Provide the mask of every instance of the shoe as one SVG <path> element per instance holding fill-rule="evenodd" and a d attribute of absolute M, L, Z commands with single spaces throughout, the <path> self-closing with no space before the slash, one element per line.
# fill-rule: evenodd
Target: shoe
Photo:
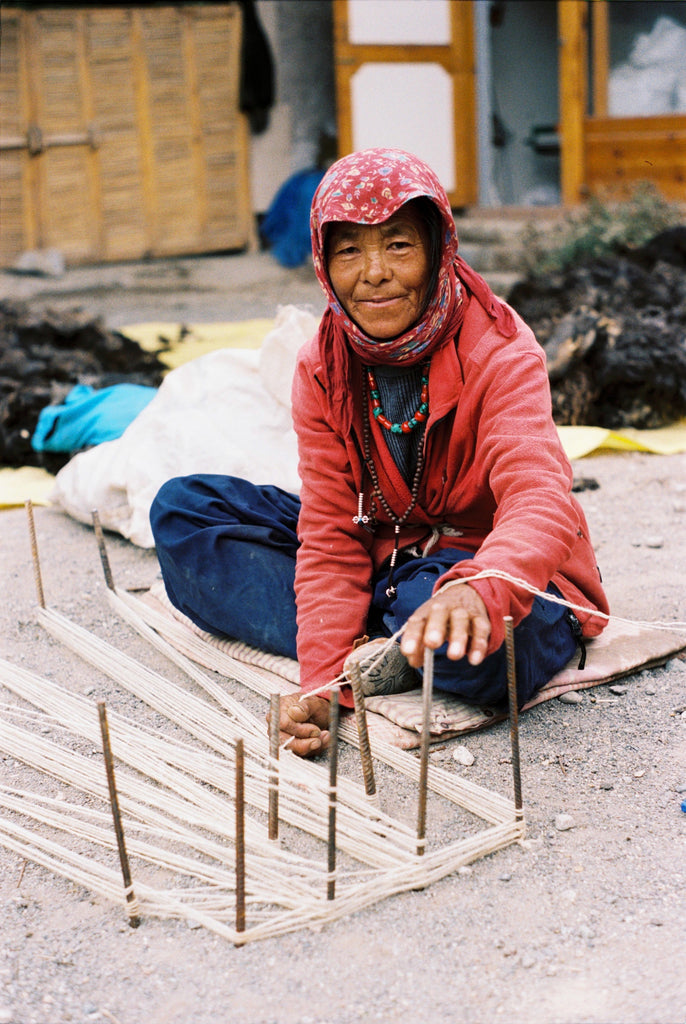
<path fill-rule="evenodd" d="M 359 663 L 362 675 L 362 688 L 364 696 L 368 697 L 403 693 L 419 687 L 419 678 L 417 673 L 407 661 L 396 642 L 389 645 L 387 638 L 381 637 L 362 644 L 353 650 L 344 663 L 344 673 L 350 680 L 350 667 Z"/>

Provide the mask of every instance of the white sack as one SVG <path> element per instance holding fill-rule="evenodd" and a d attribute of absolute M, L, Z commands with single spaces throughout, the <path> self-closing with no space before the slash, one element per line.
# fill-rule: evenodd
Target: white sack
<path fill-rule="evenodd" d="M 50 500 L 77 520 L 91 524 L 93 508 L 98 510 L 102 527 L 118 532 L 140 547 L 154 547 L 149 521 L 150 505 L 161 484 L 173 477 L 197 473 L 217 473 L 242 477 L 256 484 L 274 484 L 294 493 L 299 491 L 296 440 L 291 421 L 290 390 L 298 349 L 315 334 L 319 321 L 311 314 L 292 305 L 279 309 L 274 326 L 259 350 L 219 349 L 170 371 L 155 396 L 117 440 L 104 443 L 73 457 L 57 476 Z"/>
<path fill-rule="evenodd" d="M 686 112 L 686 29 L 672 18 L 662 16 L 656 20 L 651 32 L 638 35 L 627 62 L 610 71 L 608 86 L 609 111 L 611 116 L 635 117 Z"/>

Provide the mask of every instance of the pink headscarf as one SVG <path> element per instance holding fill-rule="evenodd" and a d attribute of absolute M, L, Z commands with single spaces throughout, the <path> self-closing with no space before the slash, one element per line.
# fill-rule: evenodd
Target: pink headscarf
<path fill-rule="evenodd" d="M 320 351 L 326 371 L 332 403 L 343 413 L 350 384 L 350 348 L 365 363 L 415 365 L 457 334 L 471 294 L 477 299 L 505 336 L 513 336 L 516 327 L 511 312 L 493 293 L 487 284 L 458 254 L 457 232 L 446 192 L 432 169 L 418 158 L 402 150 L 377 148 L 354 153 L 335 162 L 324 176 L 313 198 L 310 222 L 315 272 L 329 302 L 319 329 Z M 397 338 L 381 341 L 369 338 L 342 308 L 331 286 L 325 260 L 325 226 L 334 221 L 368 224 L 382 224 L 407 202 L 420 197 L 428 197 L 439 210 L 443 224 L 441 254 L 435 288 L 419 321 Z"/>

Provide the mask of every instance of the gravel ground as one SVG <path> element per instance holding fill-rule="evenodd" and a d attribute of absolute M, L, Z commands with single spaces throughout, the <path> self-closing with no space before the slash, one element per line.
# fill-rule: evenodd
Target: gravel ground
<path fill-rule="evenodd" d="M 685 933 L 686 817 L 679 808 L 686 795 L 686 658 L 623 679 L 624 693 L 603 686 L 586 692 L 578 705 L 551 700 L 522 716 L 520 737 L 527 839 L 425 889 L 400 895 L 315 932 L 309 930 L 239 948 L 200 928 L 147 918 L 136 931 L 127 927 L 121 909 L 0 848 L 0 1024 L 61 1024 L 68 1021 L 130 1024 L 356 1024 L 361 1021 L 480 1024 L 498 1021 L 526 1024 L 684 1024 L 686 1017 Z M 575 463 L 575 475 L 594 478 L 600 487 L 581 493 L 614 613 L 636 620 L 684 620 L 686 455 L 658 456 L 636 453 L 599 453 Z M 308 271 L 289 273 L 272 266 L 263 254 L 72 272 L 52 292 L 53 303 L 79 303 L 115 327 L 148 319 L 199 321 L 273 315 L 279 303 L 294 301 L 322 309 L 317 287 Z M 133 699 L 117 693 L 112 683 L 55 642 L 38 626 L 25 512 L 21 509 L 1 512 L 0 559 L 3 574 L 0 656 L 131 715 L 146 715 Z M 168 672 L 168 666 L 109 612 L 93 532 L 52 509 L 40 508 L 36 518 L 47 603 L 150 665 Z M 503 723 L 463 740 L 476 759 L 471 767 L 456 765 L 450 745 L 432 754 L 433 761 L 506 796 L 511 791 L 508 727 Z M 158 574 L 155 556 L 113 536 L 108 542 L 116 580 L 122 587 L 148 586 Z M 56 794 L 60 786 L 0 754 L 1 783 Z M 379 786 L 400 815 L 415 813 L 412 784 L 382 771 Z M 456 838 L 449 813 L 430 807 L 428 837 Z M 21 280 L 29 299 L 48 287 Z M 8 275 L 0 276 L 0 292 L 16 286 Z M 19 702 L 3 692 L 2 704 Z M 572 827 L 559 829 L 563 813 Z M 148 282 L 143 292 L 130 282 Z"/>

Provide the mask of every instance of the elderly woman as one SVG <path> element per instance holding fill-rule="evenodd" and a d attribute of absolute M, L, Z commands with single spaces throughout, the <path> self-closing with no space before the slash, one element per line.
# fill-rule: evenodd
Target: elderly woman
<path fill-rule="evenodd" d="M 446 193 L 428 165 L 402 150 L 375 149 L 349 155 L 331 166 L 313 198 L 311 226 L 315 270 L 329 302 L 317 335 L 300 351 L 293 386 L 293 417 L 299 445 L 301 497 L 229 477 L 189 477 L 163 485 L 150 517 L 170 600 L 202 627 L 299 660 L 303 695 L 282 699 L 281 728 L 298 754 L 313 754 L 327 745 L 328 700 L 314 694 L 358 659 L 366 673 L 366 693 L 400 692 L 417 686 L 425 646 L 436 650 L 434 685 L 469 702 L 491 706 L 506 697 L 503 616 L 512 615 L 515 627 L 518 699 L 523 704 L 571 658 L 578 644 L 602 631 L 608 608 L 583 512 L 571 493 L 572 472 L 553 423 L 544 353 L 525 324 L 458 255 L 456 230 Z M 576 614 L 521 587 L 517 579 L 586 608 Z M 402 629 L 401 644 L 384 645 L 384 639 Z"/>

